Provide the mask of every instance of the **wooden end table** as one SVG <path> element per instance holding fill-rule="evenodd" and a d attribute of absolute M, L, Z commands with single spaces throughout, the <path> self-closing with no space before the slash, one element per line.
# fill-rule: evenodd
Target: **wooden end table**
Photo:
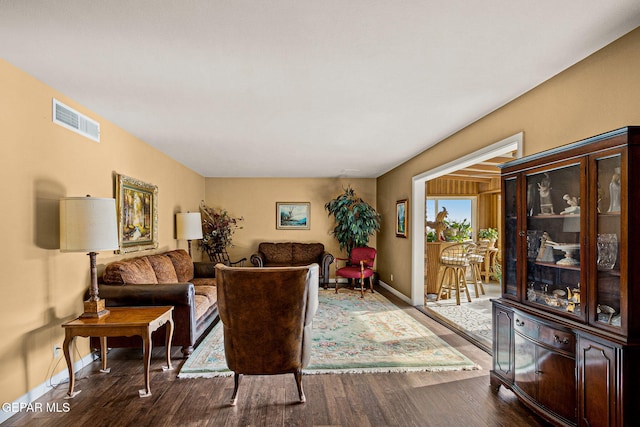
<path fill-rule="evenodd" d="M 100 318 L 77 318 L 61 325 L 65 330 L 65 337 L 63 345 L 63 349 L 69 373 L 69 387 L 67 398 L 74 398 L 81 390 L 74 392 L 75 381 L 71 347 L 77 336 L 88 337 L 100 337 L 102 368 L 101 372 L 107 373 L 111 370 L 107 368 L 107 337 L 126 336 L 140 336 L 143 341 L 145 376 L 145 390 L 139 390 L 139 397 L 146 397 L 151 396 L 149 374 L 152 344 L 151 339 L 151 334 L 163 325 L 167 324 L 165 345 L 167 365 L 164 369 L 172 369 L 170 354 L 174 323 L 172 317 L 173 306 L 164 306 L 160 307 L 109 307 L 110 314 Z"/>

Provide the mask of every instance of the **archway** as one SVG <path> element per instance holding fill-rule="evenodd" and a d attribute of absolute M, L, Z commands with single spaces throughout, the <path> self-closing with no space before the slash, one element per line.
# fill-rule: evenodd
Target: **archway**
<path fill-rule="evenodd" d="M 425 236 L 425 200 L 426 196 L 425 187 L 427 181 L 497 156 L 503 155 L 516 151 L 516 158 L 522 157 L 523 132 L 516 134 L 448 163 L 417 175 L 412 178 L 412 197 L 413 203 L 411 203 L 412 257 L 411 296 L 411 304 L 415 306 L 424 305 L 424 258 Z"/>

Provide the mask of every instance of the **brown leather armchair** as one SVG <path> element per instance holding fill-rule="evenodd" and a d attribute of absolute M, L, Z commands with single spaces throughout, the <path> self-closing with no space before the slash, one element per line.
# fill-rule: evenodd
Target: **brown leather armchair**
<path fill-rule="evenodd" d="M 219 316 L 223 326 L 225 354 L 227 365 L 234 373 L 234 389 L 230 405 L 235 405 L 241 375 L 269 375 L 293 373 L 295 377 L 301 402 L 306 401 L 302 386 L 302 370 L 310 361 L 312 319 L 318 307 L 319 266 L 315 264 L 299 267 L 248 268 L 230 267 L 219 263 L 216 268 L 218 303 Z"/>

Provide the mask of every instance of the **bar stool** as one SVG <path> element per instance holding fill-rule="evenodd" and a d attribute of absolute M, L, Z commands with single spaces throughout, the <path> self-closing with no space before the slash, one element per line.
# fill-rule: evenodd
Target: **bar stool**
<path fill-rule="evenodd" d="M 485 239 L 479 240 L 479 244 L 484 244 L 484 242 L 487 242 L 487 246 L 486 251 L 484 258 L 484 262 L 482 266 L 480 266 L 481 275 L 484 279 L 484 283 L 488 283 L 490 279 L 495 278 L 495 267 L 497 259 L 499 253 L 499 249 L 492 245 L 489 245 L 490 241 Z"/>
<path fill-rule="evenodd" d="M 471 297 L 468 288 L 468 284 L 466 280 L 466 273 L 467 269 L 470 265 L 469 258 L 469 254 L 475 252 L 475 244 L 471 243 L 462 243 L 445 247 L 440 254 L 440 264 L 444 268 L 438 289 L 436 300 L 440 300 L 444 291 L 449 298 L 451 291 L 456 291 L 456 305 L 460 305 L 460 294 L 463 290 L 467 297 L 468 302 L 471 302 Z"/>
<path fill-rule="evenodd" d="M 485 295 L 485 290 L 482 281 L 482 276 L 481 271 L 489 254 L 488 252 L 489 248 L 489 242 L 485 240 L 479 240 L 474 252 L 469 254 L 469 258 L 471 278 L 473 282 L 476 298 L 480 297 L 479 289 L 482 295 Z"/>

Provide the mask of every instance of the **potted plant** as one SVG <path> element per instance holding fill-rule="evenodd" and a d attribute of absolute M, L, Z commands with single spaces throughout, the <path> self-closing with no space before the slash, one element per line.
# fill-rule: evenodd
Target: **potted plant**
<path fill-rule="evenodd" d="M 493 247 L 498 238 L 498 233 L 497 229 L 493 228 L 487 228 L 485 229 L 480 229 L 478 233 L 478 238 L 484 240 L 489 240 L 490 242 L 490 247 Z"/>
<path fill-rule="evenodd" d="M 346 249 L 348 255 L 350 255 L 352 248 L 357 247 L 366 246 L 369 240 L 369 236 L 380 230 L 381 215 L 370 205 L 356 195 L 354 190 L 350 186 L 345 189 L 343 193 L 325 204 L 325 208 L 328 212 L 328 216 L 334 216 L 336 225 L 332 232 L 333 236 L 339 241 L 341 251 Z"/>
<path fill-rule="evenodd" d="M 493 268 L 493 276 L 501 285 L 502 283 L 502 267 L 500 263 L 498 262 L 496 262 Z"/>
<path fill-rule="evenodd" d="M 243 218 L 234 218 L 225 209 L 217 209 L 209 207 L 203 201 L 200 205 L 200 209 L 202 220 L 203 237 L 198 243 L 201 249 L 206 252 L 212 262 L 219 259 L 216 254 L 227 254 L 227 248 L 232 246 L 232 236 L 236 229 L 242 229 L 239 223 Z"/>
<path fill-rule="evenodd" d="M 469 239 L 472 229 L 471 225 L 466 218 L 461 221 L 453 220 L 445 220 L 445 224 L 447 225 L 447 230 L 445 230 L 445 235 L 448 241 L 453 241 L 462 242 Z"/>

